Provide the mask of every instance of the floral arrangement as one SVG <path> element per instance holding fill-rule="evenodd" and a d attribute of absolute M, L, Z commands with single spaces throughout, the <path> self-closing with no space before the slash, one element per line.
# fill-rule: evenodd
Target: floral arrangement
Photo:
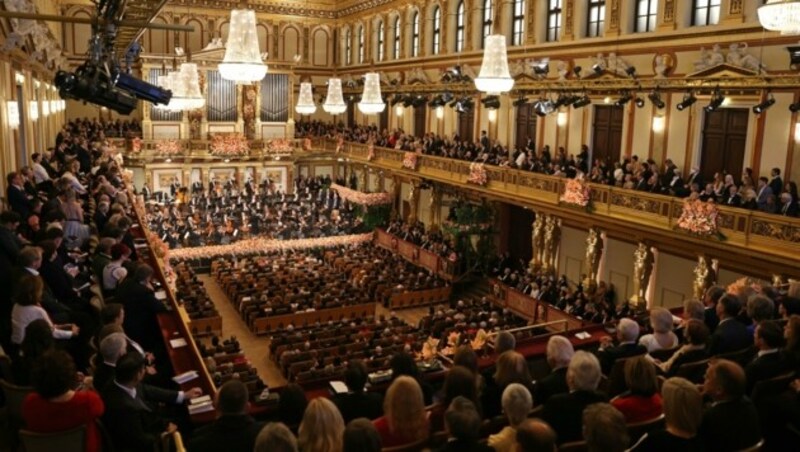
<path fill-rule="evenodd" d="M 261 237 L 238 241 L 229 245 L 218 245 L 190 248 L 181 248 L 172 251 L 169 256 L 169 260 L 176 260 L 206 258 L 214 258 L 220 256 L 242 255 L 284 250 L 291 251 L 304 249 L 359 245 L 373 240 L 373 233 L 329 237 L 289 240 L 278 240 Z"/>
<path fill-rule="evenodd" d="M 181 153 L 182 149 L 181 144 L 178 140 L 174 139 L 168 139 L 160 141 L 156 144 L 156 151 L 161 155 L 168 156 L 177 155 Z"/>
<path fill-rule="evenodd" d="M 681 215 L 677 222 L 677 228 L 681 229 L 700 236 L 704 236 L 719 235 L 719 212 L 717 206 L 712 202 L 704 202 L 698 199 L 688 199 L 684 202 Z"/>
<path fill-rule="evenodd" d="M 416 170 L 417 166 L 418 157 L 417 153 L 413 152 L 405 152 L 402 163 L 402 167 L 412 170 Z"/>
<path fill-rule="evenodd" d="M 140 137 L 136 137 L 131 140 L 131 152 L 135 154 L 137 154 L 141 152 L 142 145 L 143 141 Z"/>
<path fill-rule="evenodd" d="M 292 153 L 294 149 L 292 144 L 289 140 L 283 139 L 276 139 L 272 140 L 265 141 L 265 149 L 267 153 L 280 154 L 287 154 Z"/>
<path fill-rule="evenodd" d="M 337 191 L 342 199 L 359 205 L 368 206 L 366 207 L 390 204 L 393 202 L 392 195 L 386 192 L 374 193 L 366 193 L 351 189 L 341 185 L 333 183 L 330 188 Z"/>
<path fill-rule="evenodd" d="M 567 180 L 564 194 L 560 197 L 560 201 L 565 203 L 575 205 L 582 207 L 588 207 L 591 199 L 590 193 L 590 189 L 587 182 L 581 178 L 576 178 Z"/>
<path fill-rule="evenodd" d="M 367 159 L 368 161 L 372 161 L 375 157 L 375 154 L 374 143 L 370 142 L 368 146 L 368 150 Z"/>
<path fill-rule="evenodd" d="M 472 162 L 469 167 L 470 173 L 467 179 L 467 182 L 481 186 L 485 186 L 488 182 L 487 171 L 485 170 L 484 163 Z"/>
<path fill-rule="evenodd" d="M 248 154 L 250 150 L 248 140 L 241 134 L 235 133 L 237 134 L 214 134 L 211 141 L 210 150 L 211 154 L 219 156 L 230 157 L 243 156 Z"/>
<path fill-rule="evenodd" d="M 148 232 L 147 237 L 151 248 L 156 257 L 166 262 L 169 258 L 169 247 L 162 239 L 152 232 Z"/>
<path fill-rule="evenodd" d="M 727 286 L 726 291 L 727 293 L 738 296 L 745 295 L 749 296 L 753 293 L 762 293 L 763 289 L 762 283 L 750 277 L 742 277 Z"/>

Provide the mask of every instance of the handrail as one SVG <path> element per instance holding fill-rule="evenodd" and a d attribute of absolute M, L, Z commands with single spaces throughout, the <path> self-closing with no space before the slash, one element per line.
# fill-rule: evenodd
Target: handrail
<path fill-rule="evenodd" d="M 541 328 L 546 328 L 546 327 L 558 324 L 563 324 L 564 327 L 563 332 L 569 331 L 568 330 L 569 323 L 567 319 L 561 319 L 532 325 L 528 325 L 520 327 L 504 330 L 503 331 L 511 333 Z M 497 331 L 496 332 L 492 332 L 487 335 L 487 340 L 496 336 L 501 332 Z M 549 332 L 544 334 L 550 334 Z"/>

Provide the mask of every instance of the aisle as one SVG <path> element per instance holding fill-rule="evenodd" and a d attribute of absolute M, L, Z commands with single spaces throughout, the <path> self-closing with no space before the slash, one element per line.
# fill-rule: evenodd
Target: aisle
<path fill-rule="evenodd" d="M 276 387 L 286 385 L 286 379 L 282 376 L 278 367 L 269 357 L 269 349 L 270 339 L 264 336 L 259 337 L 251 333 L 226 295 L 211 275 L 203 274 L 198 274 L 198 278 L 203 284 L 211 300 L 214 304 L 223 320 L 222 337 L 226 339 L 233 335 L 237 338 L 244 353 L 251 361 L 263 381 L 270 387 Z"/>

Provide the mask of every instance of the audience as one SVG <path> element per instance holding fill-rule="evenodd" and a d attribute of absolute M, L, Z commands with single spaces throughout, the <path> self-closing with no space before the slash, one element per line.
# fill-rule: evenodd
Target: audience
<path fill-rule="evenodd" d="M 315 398 L 308 404 L 298 431 L 298 444 L 300 452 L 341 452 L 345 425 L 341 415 L 334 404 L 330 400 L 323 398 Z"/>
<path fill-rule="evenodd" d="M 445 422 L 448 439 L 446 445 L 439 449 L 441 452 L 491 452 L 495 449 L 479 442 L 481 422 L 481 417 L 472 401 L 462 396 L 457 396 L 450 404 L 445 414 Z"/>
<path fill-rule="evenodd" d="M 611 405 L 606 403 L 595 403 L 587 407 L 583 412 L 583 430 L 588 452 L 623 452 L 627 450 L 630 440 L 626 426 L 624 416 L 615 408 Z"/>
<path fill-rule="evenodd" d="M 373 422 L 381 437 L 381 441 L 384 448 L 416 443 L 423 440 L 429 436 L 429 424 L 421 388 L 414 378 L 404 375 L 395 379 L 387 390 L 384 402 L 384 416 Z"/>
<path fill-rule="evenodd" d="M 653 334 L 648 334 L 642 335 L 639 339 L 639 344 L 645 346 L 648 352 L 673 349 L 679 346 L 679 340 L 673 331 L 673 316 L 667 309 L 660 307 L 650 309 L 650 324 L 653 330 Z"/>
<path fill-rule="evenodd" d="M 614 345 L 611 337 L 606 337 L 601 340 L 601 345 L 597 353 L 599 359 L 602 364 L 602 369 L 604 374 L 609 375 L 614 364 L 619 359 L 628 358 L 634 356 L 641 355 L 647 352 L 646 347 L 637 343 L 640 329 L 638 324 L 635 321 L 628 318 L 622 318 L 617 325 L 617 334 L 618 344 Z"/>
<path fill-rule="evenodd" d="M 661 390 L 665 420 L 665 428 L 646 433 L 631 447 L 631 451 L 640 452 L 666 452 L 677 451 L 696 452 L 704 449 L 697 436 L 703 413 L 703 404 L 702 397 L 696 385 L 682 378 L 674 377 L 665 381 Z"/>
<path fill-rule="evenodd" d="M 699 431 L 705 445 L 706 450 L 733 451 L 742 450 L 755 445 L 760 441 L 761 437 L 757 411 L 752 402 L 745 395 L 746 386 L 745 371 L 737 364 L 729 360 L 718 359 L 710 364 L 706 373 L 703 389 L 703 393 L 713 401 L 711 407 L 704 412 Z"/>
<path fill-rule="evenodd" d="M 703 321 L 695 319 L 690 319 L 685 325 L 683 331 L 685 342 L 667 361 L 663 362 L 656 361 L 660 370 L 668 377 L 676 375 L 681 365 L 695 362 L 703 360 L 708 357 L 707 350 L 707 344 L 709 336 L 708 328 Z"/>
<path fill-rule="evenodd" d="M 365 418 L 358 418 L 349 422 L 346 426 L 343 436 L 343 452 L 380 452 L 382 448 L 381 443 L 381 437 L 370 420 Z"/>
<path fill-rule="evenodd" d="M 504 427 L 499 433 L 489 436 L 487 444 L 497 452 L 514 452 L 517 432 L 519 427 L 526 419 L 533 406 L 533 400 L 530 393 L 526 387 L 517 383 L 512 383 L 505 388 L 502 395 L 502 408 L 508 420 L 509 425 Z"/>
<path fill-rule="evenodd" d="M 232 379 L 221 386 L 217 392 L 215 406 L 219 417 L 212 423 L 194 431 L 192 438 L 188 445 L 188 450 L 201 452 L 208 451 L 249 452 L 253 451 L 256 439 L 263 426 L 248 414 L 249 404 L 249 396 L 247 388 L 240 380 Z"/>
<path fill-rule="evenodd" d="M 348 393 L 335 395 L 332 399 L 346 423 L 358 418 L 364 417 L 371 420 L 379 418 L 383 413 L 383 398 L 380 393 L 364 391 L 368 376 L 366 366 L 361 360 L 355 359 L 349 362 L 345 374 L 345 383 L 348 389 Z"/>
<path fill-rule="evenodd" d="M 725 294 L 719 300 L 716 305 L 716 312 L 719 322 L 710 338 L 708 349 L 710 355 L 740 351 L 745 349 L 751 346 L 753 342 L 753 335 L 748 333 L 746 326 L 737 319 L 742 307 L 742 305 L 738 297 L 732 294 Z"/>
<path fill-rule="evenodd" d="M 556 445 L 556 434 L 548 424 L 538 419 L 526 419 L 518 426 L 516 436 L 516 452 L 555 452 L 557 448 Z"/>
<path fill-rule="evenodd" d="M 783 328 L 775 321 L 769 320 L 763 320 L 756 326 L 754 335 L 755 347 L 758 351 L 754 359 L 745 366 L 745 374 L 747 383 L 746 394 L 751 394 L 756 384 L 760 381 L 771 379 L 792 370 L 791 364 L 782 348 L 784 344 Z"/>
<path fill-rule="evenodd" d="M 507 386 L 513 383 L 521 384 L 527 388 L 532 392 L 532 380 L 529 369 L 528 364 L 523 355 L 515 351 L 507 351 L 498 357 L 496 364 L 496 370 L 491 379 L 487 380 L 486 385 L 481 396 L 481 405 L 484 411 L 484 417 L 491 418 L 501 414 L 501 399 L 503 392 Z"/>
<path fill-rule="evenodd" d="M 561 394 L 569 392 L 566 376 L 568 367 L 575 353 L 572 343 L 566 337 L 559 335 L 554 335 L 548 341 L 546 350 L 547 362 L 551 370 L 550 374 L 541 379 L 536 381 L 534 388 L 534 400 L 538 406 L 545 404 L 550 397 L 557 394 Z"/>
<path fill-rule="evenodd" d="M 662 400 L 658 390 L 655 366 L 643 356 L 629 358 L 625 362 L 624 371 L 625 381 L 628 391 L 611 400 L 611 404 L 624 415 L 626 423 L 631 424 L 652 420 L 662 415 Z"/>
<path fill-rule="evenodd" d="M 254 452 L 298 452 L 298 448 L 297 441 L 293 433 L 283 423 L 269 423 L 261 430 L 256 438 L 255 445 L 253 449 Z"/>

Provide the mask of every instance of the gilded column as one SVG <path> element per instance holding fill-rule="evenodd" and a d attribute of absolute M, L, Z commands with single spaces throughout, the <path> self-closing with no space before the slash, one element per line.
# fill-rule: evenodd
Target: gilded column
<path fill-rule="evenodd" d="M 544 247 L 545 244 L 544 239 L 544 228 L 546 220 L 545 214 L 538 212 L 534 212 L 535 218 L 534 222 L 532 224 L 531 240 L 532 248 L 532 257 L 529 263 L 529 267 L 532 272 L 541 266 L 543 261 Z"/>
<path fill-rule="evenodd" d="M 418 181 L 411 181 L 411 189 L 408 196 L 411 210 L 408 220 L 409 224 L 416 222 L 418 218 L 419 208 L 419 190 Z"/>
<path fill-rule="evenodd" d="M 707 289 L 716 283 L 716 269 L 718 265 L 717 259 L 710 262 L 701 254 L 698 258 L 698 262 L 693 271 L 694 276 L 693 287 L 693 297 L 698 300 L 702 301 L 705 293 Z"/>
<path fill-rule="evenodd" d="M 440 39 L 440 54 L 445 54 L 449 52 L 449 47 L 448 46 L 450 34 L 449 31 L 449 16 L 449 4 L 448 0 L 443 0 L 440 7 L 441 7 L 440 14 L 441 12 Z"/>
<path fill-rule="evenodd" d="M 551 215 L 545 219 L 544 234 L 544 239 L 542 261 L 542 269 L 547 273 L 553 274 L 557 272 L 558 254 L 560 247 L 561 223 L 561 219 Z"/>
<path fill-rule="evenodd" d="M 653 252 L 647 244 L 643 242 L 639 242 L 638 246 L 634 253 L 633 285 L 634 287 L 633 294 L 630 300 L 633 307 L 644 309 L 647 304 L 646 296 L 655 261 Z"/>
<path fill-rule="evenodd" d="M 604 241 L 601 233 L 599 229 L 595 227 L 590 227 L 586 242 L 585 267 L 585 278 L 583 282 L 585 288 L 588 289 L 596 284 L 600 263 L 604 248 Z"/>
<path fill-rule="evenodd" d="M 564 5 L 564 14 L 561 41 L 572 41 L 574 38 L 574 11 L 575 9 L 574 0 L 565 0 Z"/>
<path fill-rule="evenodd" d="M 526 33 L 525 40 L 525 44 L 530 45 L 535 44 L 536 42 L 537 19 L 536 10 L 538 2 L 534 1 L 527 1 L 526 5 L 527 7 L 527 13 L 526 11 L 527 20 L 525 32 Z"/>
<path fill-rule="evenodd" d="M 473 0 L 464 0 L 465 4 L 465 16 L 464 14 L 465 22 L 465 29 L 466 33 L 464 45 L 464 51 L 470 51 L 474 49 L 474 26 L 473 28 L 474 17 L 472 8 Z"/>

